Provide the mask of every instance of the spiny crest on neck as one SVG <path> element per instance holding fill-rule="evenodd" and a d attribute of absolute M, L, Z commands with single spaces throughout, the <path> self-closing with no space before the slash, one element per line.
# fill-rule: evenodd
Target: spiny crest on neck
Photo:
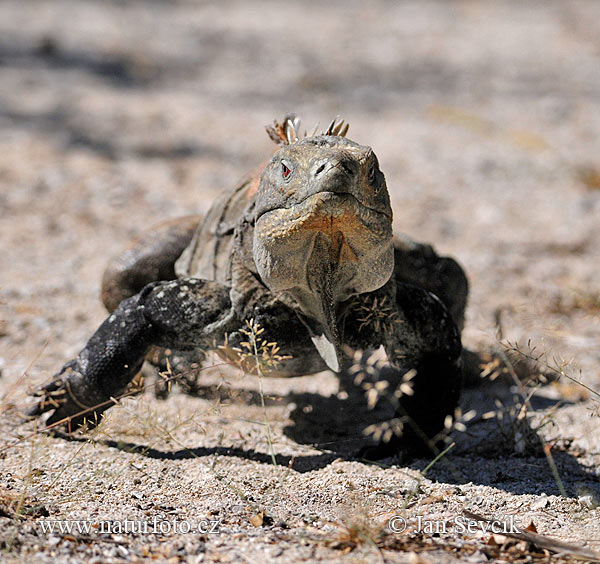
<path fill-rule="evenodd" d="M 316 136 L 319 127 L 318 123 L 310 135 L 308 135 L 305 129 L 303 136 L 300 132 L 300 119 L 293 114 L 286 114 L 281 122 L 274 120 L 273 125 L 267 125 L 265 128 L 270 138 L 278 145 L 290 145 L 302 138 Z M 329 125 L 327 129 L 320 134 L 323 135 L 345 137 L 349 128 L 349 124 L 344 122 L 344 120 L 339 121 L 337 116 Z"/>

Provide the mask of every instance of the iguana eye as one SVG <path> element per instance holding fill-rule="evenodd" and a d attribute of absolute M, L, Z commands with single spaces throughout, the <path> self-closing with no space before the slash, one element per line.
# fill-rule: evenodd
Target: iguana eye
<path fill-rule="evenodd" d="M 281 169 L 282 177 L 285 179 L 289 178 L 289 175 L 290 177 L 292 171 L 291 170 L 283 161 L 281 164 Z"/>
<path fill-rule="evenodd" d="M 367 179 L 370 185 L 373 185 L 375 181 L 376 177 L 376 168 L 374 164 L 372 164 L 369 169 L 367 175 Z"/>

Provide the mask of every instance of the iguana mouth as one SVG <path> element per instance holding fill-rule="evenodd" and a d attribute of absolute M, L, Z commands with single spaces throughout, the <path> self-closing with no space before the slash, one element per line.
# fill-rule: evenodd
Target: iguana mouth
<path fill-rule="evenodd" d="M 318 270 L 324 270 L 326 261 L 334 277 L 333 299 L 337 301 L 347 299 L 350 295 L 376 289 L 385 283 L 391 274 L 393 259 L 391 250 L 392 224 L 390 217 L 364 206 L 350 193 L 326 192 L 313 194 L 300 203 L 288 208 L 278 208 L 262 214 L 255 222 L 253 250 L 254 258 L 262 278 L 274 292 L 296 287 L 309 287 L 308 281 L 316 243 L 320 240 Z"/>
<path fill-rule="evenodd" d="M 323 191 L 309 196 L 290 207 L 280 207 L 261 213 L 256 220 L 257 227 L 266 235 L 270 237 L 276 237 L 301 236 L 300 231 L 305 233 L 317 231 L 329 234 L 340 232 L 344 234 L 360 231 L 370 232 L 374 237 L 380 237 L 384 242 L 391 233 L 391 217 L 387 214 L 364 205 L 352 194 L 348 192 L 339 192 Z"/>
<path fill-rule="evenodd" d="M 324 190 L 307 196 L 298 202 L 294 202 L 288 206 L 282 206 L 270 208 L 261 211 L 261 212 L 256 218 L 257 221 L 265 215 L 280 210 L 297 210 L 301 213 L 306 211 L 306 204 L 309 203 L 320 200 L 325 201 L 325 200 L 341 198 L 351 198 L 362 208 L 374 214 L 379 214 L 387 218 L 391 221 L 392 219 L 391 213 L 371 207 L 367 205 L 352 193 L 347 191 L 343 192 L 336 192 L 328 190 Z M 311 213 L 309 209 L 307 213 Z"/>

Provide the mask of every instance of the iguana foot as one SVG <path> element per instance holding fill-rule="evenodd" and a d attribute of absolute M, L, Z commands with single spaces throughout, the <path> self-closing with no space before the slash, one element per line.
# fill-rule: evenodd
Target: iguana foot
<path fill-rule="evenodd" d="M 26 417 L 35 418 L 47 412 L 54 411 L 45 423 L 49 427 L 64 424 L 70 432 L 80 427 L 85 426 L 92 428 L 98 425 L 104 411 L 116 403 L 113 399 L 101 397 L 99 393 L 93 393 L 85 377 L 77 359 L 69 362 L 48 382 L 32 394 L 41 399 L 27 410 Z"/>
<path fill-rule="evenodd" d="M 182 279 L 175 281 L 150 283 L 138 294 L 121 302 L 118 308 L 102 323 L 75 360 L 66 363 L 60 372 L 35 394 L 42 399 L 28 411 L 29 417 L 36 417 L 48 411 L 53 411 L 46 425 L 54 425 L 64 422 L 70 430 L 87 423 L 89 427 L 97 426 L 103 412 L 115 404 L 142 366 L 148 350 L 154 345 L 177 349 L 186 347 L 189 343 L 202 344 L 222 336 L 204 329 L 209 326 L 229 317 L 230 303 L 228 289 L 214 282 L 192 279 Z"/>

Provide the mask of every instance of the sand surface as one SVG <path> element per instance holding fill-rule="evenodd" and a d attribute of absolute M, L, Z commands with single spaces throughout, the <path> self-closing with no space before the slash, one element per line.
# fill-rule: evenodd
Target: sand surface
<path fill-rule="evenodd" d="M 107 260 L 144 229 L 160 220 L 206 211 L 215 198 L 271 153 L 264 125 L 292 110 L 309 129 L 340 114 L 350 122 L 350 138 L 375 148 L 392 195 L 395 228 L 457 258 L 468 273 L 471 290 L 463 341 L 469 349 L 482 353 L 503 349 L 497 338 L 541 355 L 544 373 L 562 369 L 590 388 L 600 390 L 600 3 L 550 1 L 201 2 L 156 0 L 4 0 L 0 5 L 0 556 L 2 562 L 112 562 L 153 560 L 160 562 L 432 562 L 547 561 L 541 549 L 497 535 L 461 531 L 455 520 L 467 509 L 493 519 L 514 518 L 520 528 L 533 521 L 540 534 L 600 551 L 598 396 L 564 377 L 546 386 L 522 388 L 500 382 L 466 391 L 460 406 L 478 413 L 443 460 L 389 458 L 380 467 L 356 459 L 364 428 L 383 413 L 361 410 L 357 398 L 345 396 L 332 373 L 264 382 L 272 444 L 269 448 L 257 380 L 225 366 L 208 369 L 197 398 L 174 389 L 168 401 L 157 400 L 150 389 L 112 409 L 96 432 L 69 438 L 38 433 L 33 423 L 18 424 L 27 394 L 75 355 L 105 316 L 99 300 L 100 279 Z M 175 520 L 196 530 L 119 531 L 125 520 L 150 526 Z M 43 531 L 44 523 L 69 520 L 91 522 L 90 531 Z M 391 517 L 407 519 L 407 531 L 389 530 Z M 490 409 L 503 412 L 503 418 L 481 419 Z M 446 523 L 445 530 L 426 529 L 428 523 Z M 532 396 L 525 409 L 521 394 Z"/>

